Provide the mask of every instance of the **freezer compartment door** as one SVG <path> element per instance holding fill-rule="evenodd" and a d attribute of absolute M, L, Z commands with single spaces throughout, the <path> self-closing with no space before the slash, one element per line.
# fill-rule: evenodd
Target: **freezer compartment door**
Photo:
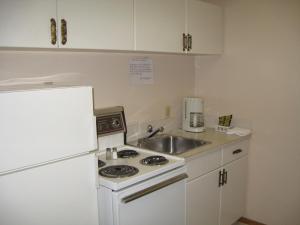
<path fill-rule="evenodd" d="M 155 224 L 172 225 L 185 225 L 185 210 L 186 198 L 185 193 L 186 183 L 185 174 L 174 174 L 173 178 L 171 177 L 166 177 L 160 181 L 156 180 L 154 184 L 151 180 L 142 185 L 138 185 L 117 194 L 114 201 L 114 225 L 151 225 Z"/>
<path fill-rule="evenodd" d="M 83 153 L 97 148 L 95 119 L 93 113 L 93 92 L 92 87 L 70 87 L 66 88 L 53 88 L 8 92 L 0 92 L 0 174 L 8 171 L 30 166 L 41 163 Z"/>
<path fill-rule="evenodd" d="M 97 191 L 95 182 L 96 176 L 96 164 L 94 154 L 83 156 L 54 163 L 6 175 L 0 176 L 0 224 L 3 225 L 98 225 Z"/>

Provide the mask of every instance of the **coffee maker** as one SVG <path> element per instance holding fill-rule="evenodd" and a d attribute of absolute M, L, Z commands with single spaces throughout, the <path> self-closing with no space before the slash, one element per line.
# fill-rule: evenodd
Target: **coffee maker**
<path fill-rule="evenodd" d="M 195 97 L 185 97 L 183 101 L 183 110 L 182 125 L 182 129 L 186 131 L 193 132 L 203 132 L 204 130 L 204 125 L 203 106 L 203 101 L 201 98 Z"/>

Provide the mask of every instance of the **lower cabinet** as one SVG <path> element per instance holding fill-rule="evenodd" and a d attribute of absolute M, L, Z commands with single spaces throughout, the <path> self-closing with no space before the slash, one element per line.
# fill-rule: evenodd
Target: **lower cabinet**
<path fill-rule="evenodd" d="M 219 170 L 214 170 L 216 171 L 211 172 L 196 179 L 187 183 L 187 225 L 215 225 L 219 224 L 220 202 L 220 189 L 217 182 L 218 182 Z"/>
<path fill-rule="evenodd" d="M 245 209 L 245 201 L 247 178 L 247 156 L 244 157 L 232 162 L 224 167 L 224 168 L 227 173 L 227 182 L 222 186 L 221 191 L 221 208 L 220 225 L 230 225 L 240 218 L 240 217 L 244 215 Z"/>
<path fill-rule="evenodd" d="M 230 151 L 236 152 L 236 148 L 243 151 L 239 158 L 236 154 L 233 154 L 234 160 L 226 164 L 222 161 L 221 166 L 210 172 L 208 171 L 203 175 L 201 174 L 187 183 L 187 225 L 231 225 L 244 215 L 247 175 L 247 163 L 248 159 L 247 152 L 247 142 L 240 142 L 240 144 L 236 144 L 227 148 L 222 148 L 222 153 Z M 199 171 L 195 166 L 195 165 L 199 159 L 199 170 L 201 166 L 200 162 L 210 155 L 207 155 L 191 161 L 187 163 L 188 171 L 192 164 L 193 171 L 189 170 L 195 177 L 195 172 Z"/>

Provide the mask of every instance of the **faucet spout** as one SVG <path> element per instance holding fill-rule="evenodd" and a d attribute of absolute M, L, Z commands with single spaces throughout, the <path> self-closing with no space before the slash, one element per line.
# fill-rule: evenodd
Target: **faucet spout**
<path fill-rule="evenodd" d="M 149 135 L 145 138 L 150 138 L 156 135 L 157 133 L 162 132 L 164 131 L 164 127 L 162 127 L 164 126 L 160 127 L 154 131 Z"/>

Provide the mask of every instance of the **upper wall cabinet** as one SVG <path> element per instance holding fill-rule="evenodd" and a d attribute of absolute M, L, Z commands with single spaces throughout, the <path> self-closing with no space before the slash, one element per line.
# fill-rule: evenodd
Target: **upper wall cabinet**
<path fill-rule="evenodd" d="M 135 49 L 143 51 L 170 52 L 183 52 L 182 39 L 182 35 L 185 30 L 185 0 L 135 0 L 134 3 L 135 11 L 134 9 L 135 23 Z"/>
<path fill-rule="evenodd" d="M 134 12 L 135 22 L 135 49 L 145 51 L 166 52 L 204 54 L 219 54 L 223 52 L 223 11 L 221 7 L 216 5 L 204 2 L 200 0 L 155 0 L 151 1 L 147 0 L 134 0 L 135 8 Z"/>
<path fill-rule="evenodd" d="M 53 45 L 51 42 L 51 19 L 52 17 L 53 29 L 56 17 L 56 0 L 22 0 L 0 0 L 0 47 L 39 47 L 50 48 L 57 47 L 56 42 Z"/>
<path fill-rule="evenodd" d="M 62 27 L 66 23 L 66 36 L 67 40 L 64 40 L 63 29 L 65 28 L 61 28 L 60 33 L 61 31 L 59 46 L 63 48 L 103 49 L 124 50 L 134 50 L 133 27 L 133 0 L 89 0 L 85 1 L 79 0 L 58 0 L 58 20 Z"/>
<path fill-rule="evenodd" d="M 221 7 L 216 5 L 207 3 L 199 0 L 187 0 L 187 21 L 186 25 L 188 34 L 191 39 L 189 42 L 189 52 L 197 54 L 219 54 L 223 52 L 223 11 Z"/>
<path fill-rule="evenodd" d="M 65 48 L 100 49 L 127 50 L 134 50 L 133 27 L 133 0 L 89 0 L 85 1 L 79 0 L 19 0 L 1 0 L 0 5 L 0 47 L 27 47 L 50 48 L 56 47 Z"/>
<path fill-rule="evenodd" d="M 223 15 L 221 7 L 198 0 L 85 0 L 0 0 L 0 47 L 68 48 L 81 49 L 130 50 L 158 52 L 207 54 L 218 54 L 223 52 Z"/>

